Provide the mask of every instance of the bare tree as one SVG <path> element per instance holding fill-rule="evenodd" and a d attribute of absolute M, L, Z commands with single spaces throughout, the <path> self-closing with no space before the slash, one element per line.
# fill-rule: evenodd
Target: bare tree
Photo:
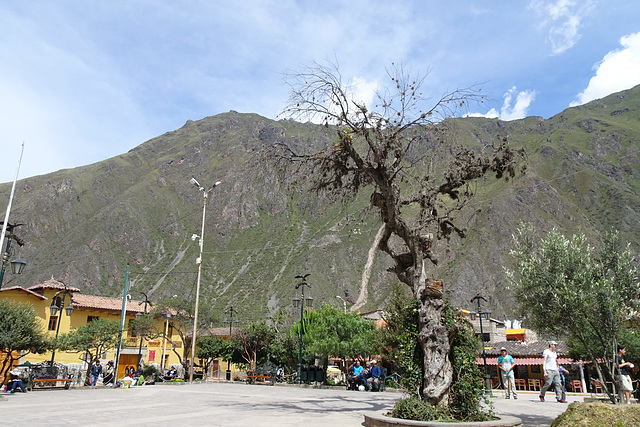
<path fill-rule="evenodd" d="M 419 321 L 419 339 L 424 351 L 424 378 L 422 392 L 423 399 L 434 405 L 447 404 L 452 375 L 449 353 L 452 334 L 441 322 L 441 313 L 444 305 L 441 282 L 429 276 L 428 266 L 437 263 L 433 244 L 441 240 L 445 244 L 452 235 L 465 236 L 465 229 L 455 223 L 472 196 L 471 184 L 493 173 L 497 179 L 508 179 L 516 174 L 516 162 L 523 153 L 511 149 L 504 138 L 495 145 L 468 147 L 452 142 L 448 118 L 453 117 L 471 101 L 481 101 L 483 97 L 474 87 L 448 92 L 432 103 L 420 92 L 425 76 L 414 78 L 401 66 L 393 65 L 386 71 L 392 85 L 386 90 L 376 92 L 377 104 L 370 107 L 355 98 L 334 64 L 314 63 L 298 72 L 287 74 L 285 79 L 290 86 L 291 94 L 283 115 L 298 120 L 313 120 L 336 130 L 336 138 L 321 149 L 278 144 L 268 149 L 268 156 L 294 182 L 301 183 L 316 193 L 349 200 L 362 191 L 370 192 L 371 205 L 379 210 L 384 229 L 378 247 L 392 258 L 394 266 L 388 270 L 410 287 L 415 298 L 421 302 Z"/>

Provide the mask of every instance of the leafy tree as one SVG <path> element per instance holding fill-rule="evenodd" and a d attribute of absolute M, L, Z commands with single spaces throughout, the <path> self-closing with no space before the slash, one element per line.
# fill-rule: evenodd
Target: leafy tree
<path fill-rule="evenodd" d="M 28 303 L 17 302 L 7 299 L 0 299 L 0 352 L 6 355 L 0 366 L 0 376 L 5 377 L 15 362 L 22 356 L 31 353 L 42 354 L 48 350 L 49 345 L 41 325 L 37 320 L 35 307 Z"/>
<path fill-rule="evenodd" d="M 248 364 L 251 371 L 255 371 L 257 365 L 268 358 L 270 348 L 275 338 L 275 329 L 263 322 L 251 323 L 243 328 L 237 328 L 232 337 L 236 347 L 240 349 L 242 359 Z"/>
<path fill-rule="evenodd" d="M 311 355 L 325 359 L 332 355 L 344 357 L 354 357 L 360 355 L 367 355 L 371 353 L 375 339 L 374 326 L 370 321 L 354 313 L 346 313 L 330 305 L 325 305 L 319 310 L 314 311 L 305 328 L 303 339 L 306 345 L 306 351 Z"/>
<path fill-rule="evenodd" d="M 377 247 L 389 255 L 395 264 L 391 270 L 401 282 L 409 286 L 415 298 L 420 301 L 419 335 L 424 354 L 424 375 L 421 389 L 422 397 L 433 405 L 446 404 L 453 373 L 449 358 L 450 336 L 447 329 L 440 321 L 444 303 L 441 290 L 429 275 L 429 263 L 437 263 L 433 245 L 446 242 L 452 235 L 465 237 L 465 230 L 458 224 L 458 216 L 473 195 L 472 184 L 493 173 L 497 179 L 514 177 L 519 153 L 511 149 L 504 139 L 495 145 L 485 141 L 475 147 L 464 147 L 454 142 L 446 118 L 453 116 L 469 102 L 483 98 L 473 88 L 456 90 L 446 93 L 433 103 L 421 93 L 424 77 L 415 78 L 400 66 L 393 66 L 389 71 L 390 87 L 377 93 L 376 105 L 369 106 L 355 98 L 348 83 L 343 81 L 337 66 L 315 63 L 285 77 L 291 89 L 289 103 L 283 114 L 294 119 L 317 120 L 336 131 L 336 138 L 321 147 L 316 146 L 276 144 L 266 149 L 266 155 L 282 172 L 286 180 L 299 188 L 335 199 L 350 200 L 363 191 L 370 193 L 371 206 L 379 211 L 383 226 Z"/>
<path fill-rule="evenodd" d="M 638 273 L 635 261 L 628 245 L 624 250 L 620 250 L 618 232 L 611 232 L 604 234 L 599 254 L 587 243 L 584 234 L 574 235 L 569 239 L 554 229 L 537 242 L 534 238 L 535 231 L 532 225 L 521 225 L 515 237 L 515 249 L 511 252 L 516 261 L 516 271 L 509 271 L 508 275 L 522 314 L 533 329 L 550 336 L 567 338 L 574 351 L 593 361 L 600 360 L 605 362 L 596 366 L 601 382 L 613 377 L 616 348 L 620 334 L 628 321 L 638 308 L 639 302 Z M 609 393 L 610 400 L 614 401 L 615 397 Z"/>
<path fill-rule="evenodd" d="M 420 305 L 419 301 L 405 295 L 400 286 L 394 286 L 392 293 L 384 310 L 385 326 L 380 330 L 379 351 L 385 363 L 392 369 L 391 373 L 399 374 L 400 380 L 399 385 L 415 397 L 419 397 L 423 374 L 423 352 L 418 340 L 418 316 Z"/>
<path fill-rule="evenodd" d="M 453 370 L 453 377 L 448 412 L 454 419 L 464 421 L 482 421 L 490 419 L 491 414 L 484 410 L 488 403 L 484 395 L 484 383 L 480 380 L 482 375 L 476 361 L 477 356 L 483 344 L 478 338 L 472 325 L 466 318 L 462 316 L 459 310 L 453 307 L 447 302 L 442 321 L 450 331 L 457 331 L 453 336 L 450 354 Z M 481 405 L 484 400 L 485 406 Z"/>
<path fill-rule="evenodd" d="M 69 332 L 60 336 L 58 342 L 59 348 L 65 351 L 73 351 L 82 354 L 80 359 L 85 361 L 85 355 L 88 356 L 87 383 L 89 382 L 91 369 L 94 363 L 99 359 L 101 354 L 106 351 L 114 348 L 118 345 L 120 332 L 120 322 L 117 320 L 111 320 L 99 318 Z"/>
<path fill-rule="evenodd" d="M 157 316 L 164 317 L 167 312 L 173 313 L 169 323 L 173 329 L 179 336 L 180 344 L 172 339 L 172 337 L 166 337 L 167 341 L 171 346 L 171 351 L 179 358 L 181 365 L 188 359 L 191 348 L 190 343 L 189 336 L 193 329 L 194 301 L 176 297 L 157 302 L 147 318 L 137 319 L 141 323 L 133 322 L 137 327 L 145 331 L 145 335 L 153 338 L 164 337 L 164 329 L 158 329 L 154 323 L 150 319 Z M 198 330 L 200 331 L 213 325 L 219 323 L 217 318 L 213 315 L 211 309 L 207 310 L 205 304 L 201 304 L 198 320 Z M 177 350 L 181 348 L 181 353 Z"/>
<path fill-rule="evenodd" d="M 409 391 L 410 398 L 397 402 L 392 412 L 396 417 L 425 421 L 433 420 L 480 421 L 490 419 L 490 415 L 483 406 L 483 385 L 481 379 L 481 373 L 476 363 L 476 359 L 481 343 L 476 336 L 472 325 L 461 315 L 459 310 L 446 303 L 441 322 L 452 334 L 450 357 L 453 373 L 448 406 L 431 406 L 419 399 L 422 353 L 417 337 L 418 323 L 417 317 L 419 302 L 405 296 L 396 287 L 385 312 L 385 318 L 387 325 L 382 334 L 383 353 L 388 361 L 395 363 L 402 376 L 401 384 Z M 388 347 L 395 344 L 396 348 Z"/>
<path fill-rule="evenodd" d="M 171 350 L 178 358 L 182 365 L 187 358 L 189 349 L 187 343 L 187 337 L 188 331 L 192 329 L 193 325 L 193 319 L 190 313 L 193 313 L 193 304 L 186 300 L 177 298 L 157 302 L 150 314 L 154 316 L 164 315 L 168 312 L 172 313 L 170 324 L 171 328 L 178 334 L 179 342 L 175 341 L 172 336 L 168 336 L 164 337 L 164 330 L 156 329 L 151 334 L 151 331 L 147 331 L 149 335 L 155 338 L 160 337 L 166 338 L 166 342 L 170 345 Z M 178 349 L 182 349 L 181 353 Z"/>
<path fill-rule="evenodd" d="M 197 344 L 196 357 L 205 360 L 205 364 L 204 371 L 207 371 L 212 362 L 216 359 L 220 358 L 226 361 L 231 360 L 233 353 L 233 347 L 231 342 L 220 337 L 202 337 L 197 339 Z"/>
<path fill-rule="evenodd" d="M 293 332 L 293 326 L 291 328 L 277 332 L 276 336 L 269 349 L 269 359 L 278 366 L 287 368 L 289 371 L 297 369 L 299 346 L 298 334 Z"/>

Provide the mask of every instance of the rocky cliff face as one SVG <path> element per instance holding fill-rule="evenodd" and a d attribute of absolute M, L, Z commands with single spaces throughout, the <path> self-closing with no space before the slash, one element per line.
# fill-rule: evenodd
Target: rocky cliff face
<path fill-rule="evenodd" d="M 95 164 L 19 181 L 10 221 L 25 223 L 16 232 L 27 243 L 15 253 L 30 263 L 22 277 L 5 276 L 5 285 L 30 286 L 53 276 L 90 294 L 117 296 L 122 294 L 126 264 L 130 264 L 131 294 L 146 292 L 153 301 L 177 295 L 194 298 L 198 245 L 190 237 L 200 232 L 203 196 L 189 181 L 192 176 L 209 188 L 217 179 L 223 182 L 208 197 L 200 307 L 220 314 L 229 303 L 240 309 L 243 319 L 254 320 L 270 316 L 280 308 L 288 309 L 294 293 L 295 275 L 309 272 L 315 304 L 341 304 L 336 294 L 354 303 L 360 298 L 360 312 L 382 307 L 395 277 L 385 271 L 391 264 L 381 252 L 371 251 L 381 221 L 368 207 L 368 193 L 345 205 L 306 194 L 292 194 L 277 173 L 255 158 L 262 148 L 276 142 L 299 146 L 321 146 L 334 138 L 331 129 L 287 120 L 274 121 L 252 114 L 229 112 L 194 122 L 146 142 L 127 153 Z M 465 218 L 469 238 L 439 246 L 440 264 L 433 269 L 433 276 L 444 280 L 445 291 L 457 306 L 470 307 L 469 299 L 480 292 L 489 298 L 494 315 L 512 314 L 513 301 L 502 270 L 510 264 L 511 235 L 520 221 L 534 222 L 542 232 L 554 226 L 568 233 L 583 231 L 597 244 L 597 232 L 611 226 L 620 229 L 623 239 L 639 247 L 639 213 L 640 87 L 564 112 L 547 120 L 534 117 L 511 122 L 473 118 L 453 120 L 458 139 L 472 143 L 487 143 L 505 135 L 512 144 L 527 148 L 527 171 L 510 183 L 479 184 L 474 205 Z M 0 200 L 8 200 L 10 184 L 0 186 Z"/>

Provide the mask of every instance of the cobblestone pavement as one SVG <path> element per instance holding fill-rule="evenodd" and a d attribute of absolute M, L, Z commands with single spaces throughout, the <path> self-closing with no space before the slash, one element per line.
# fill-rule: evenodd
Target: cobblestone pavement
<path fill-rule="evenodd" d="M 329 426 L 335 427 L 362 426 L 364 412 L 384 412 L 392 407 L 394 402 L 403 397 L 401 393 L 389 391 L 380 393 L 346 391 L 342 388 L 328 389 L 318 389 L 290 386 L 270 386 L 227 383 L 206 383 L 200 384 L 180 384 L 145 386 L 128 389 L 90 388 L 66 390 L 36 391 L 25 394 L 19 393 L 6 396 L 0 403 L 0 419 L 14 421 L 21 425 L 145 425 L 163 426 L 167 425 L 248 426 L 294 426 L 298 427 Z M 518 400 L 506 400 L 501 392 L 494 392 L 493 401 L 496 413 L 510 415 L 521 418 L 525 427 L 548 426 L 569 405 L 557 403 L 553 394 L 547 394 L 547 402 L 539 402 L 538 393 L 519 392 Z M 582 396 L 571 395 L 567 398 L 569 402 L 582 401 Z"/>

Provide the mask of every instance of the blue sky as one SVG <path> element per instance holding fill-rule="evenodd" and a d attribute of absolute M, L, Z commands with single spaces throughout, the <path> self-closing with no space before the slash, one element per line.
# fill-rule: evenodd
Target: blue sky
<path fill-rule="evenodd" d="M 398 61 L 417 72 L 429 72 L 424 92 L 436 98 L 445 91 L 477 84 L 492 97 L 483 111 L 478 108 L 470 112 L 510 120 L 533 115 L 549 118 L 567 108 L 640 84 L 640 5 L 637 0 L 527 0 L 303 1 L 145 0 L 107 1 L 67 0 L 44 1 L 4 0 L 0 5 L 0 141 L 4 160 L 0 169 L 0 182 L 13 181 L 22 142 L 26 143 L 19 179 L 88 164 L 119 155 L 154 137 L 182 126 L 185 122 L 233 110 L 256 113 L 275 119 L 289 96 L 282 75 L 312 61 L 338 60 L 343 78 L 360 83 L 362 92 L 387 85 L 385 67 Z"/>

